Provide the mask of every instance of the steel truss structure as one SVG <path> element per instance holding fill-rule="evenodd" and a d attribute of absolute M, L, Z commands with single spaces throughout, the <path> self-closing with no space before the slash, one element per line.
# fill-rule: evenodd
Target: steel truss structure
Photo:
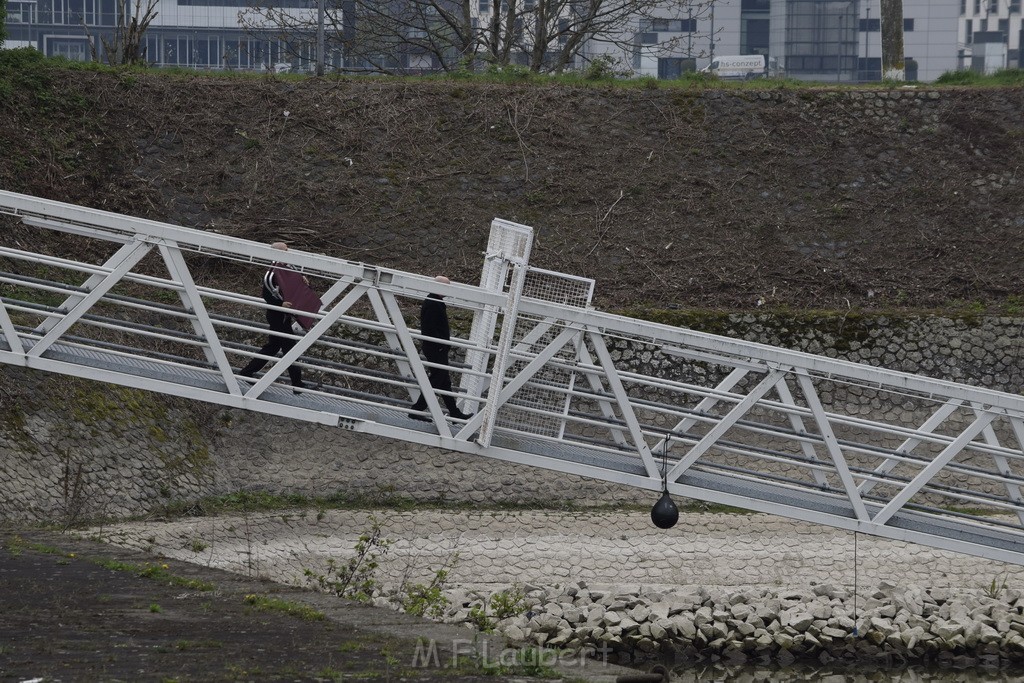
<path fill-rule="evenodd" d="M 530 227 L 495 220 L 480 285 L 442 284 L 424 276 L 296 251 L 284 252 L 244 240 L 2 191 L 0 237 L 0 362 L 69 375 L 439 447 L 660 492 L 802 520 L 1024 565 L 1024 505 L 1021 494 L 1024 433 L 1024 400 L 1019 396 L 607 314 L 589 307 L 594 282 L 529 267 Z M 264 302 L 260 297 L 205 285 L 211 271 L 249 293 L 274 261 L 302 272 L 324 297 L 315 323 L 282 358 L 269 358 L 264 375 L 250 380 L 237 374 L 265 340 Z M 430 292 L 445 296 L 457 331 L 452 340 L 456 388 L 451 393 L 473 417 L 460 421 L 445 416 L 417 347 L 419 302 Z M 278 380 L 296 362 L 315 380 L 297 391 Z M 26 232 L 52 248 L 31 250 L 7 236 Z M 411 413 L 410 405 L 420 392 L 426 393 L 429 419 Z M 51 230 L 64 233 L 60 241 L 43 239 Z"/>

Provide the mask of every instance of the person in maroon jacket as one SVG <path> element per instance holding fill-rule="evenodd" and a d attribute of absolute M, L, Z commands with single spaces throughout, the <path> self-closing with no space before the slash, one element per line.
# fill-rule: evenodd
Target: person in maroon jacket
<path fill-rule="evenodd" d="M 293 316 L 282 311 L 267 309 L 265 311 L 270 332 L 267 342 L 258 352 L 263 356 L 275 356 L 279 353 L 285 354 L 295 346 L 297 340 L 284 336 L 279 336 L 275 333 L 293 334 L 292 326 Z M 263 277 L 262 295 L 267 304 L 291 309 L 292 304 L 285 299 L 272 266 Z M 254 357 L 240 372 L 241 376 L 252 377 L 269 362 L 264 358 Z M 288 370 L 292 385 L 297 389 L 305 387 L 302 378 L 301 368 L 291 365 Z M 271 246 L 276 249 L 287 251 L 287 245 L 282 242 L 275 242 Z"/>
<path fill-rule="evenodd" d="M 427 361 L 443 367 L 427 367 L 430 384 L 433 389 L 441 391 L 452 391 L 452 380 L 448 369 L 450 346 L 450 325 L 447 313 L 447 308 L 442 296 L 437 294 L 430 294 L 424 300 L 421 307 L 421 334 L 430 338 L 422 340 L 422 350 Z M 443 394 L 441 398 L 447 409 L 450 417 L 465 420 L 471 417 L 460 410 L 453 396 Z M 426 397 L 422 394 L 412 406 L 411 410 L 421 412 L 426 409 Z M 450 281 L 446 276 L 437 276 L 434 280 L 449 285 Z M 412 413 L 414 419 L 424 420 L 429 419 L 422 414 Z"/>

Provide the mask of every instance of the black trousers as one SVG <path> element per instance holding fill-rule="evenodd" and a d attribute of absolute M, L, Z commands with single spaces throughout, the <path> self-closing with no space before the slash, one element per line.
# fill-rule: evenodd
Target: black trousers
<path fill-rule="evenodd" d="M 287 337 L 277 336 L 273 332 L 291 332 L 290 327 L 285 317 L 270 316 L 269 313 L 279 313 L 275 311 L 268 311 L 268 323 L 272 331 L 267 342 L 259 351 L 260 355 L 276 356 L 279 352 L 283 355 L 292 349 L 298 341 Z M 241 370 L 240 375 L 252 377 L 265 366 L 268 361 L 262 358 L 254 358 Z M 302 386 L 301 368 L 289 365 L 288 372 L 293 386 Z"/>
<path fill-rule="evenodd" d="M 445 367 L 428 367 L 427 371 L 430 384 L 433 389 L 443 391 L 452 391 L 452 380 L 449 370 Z M 446 366 L 449 364 L 449 346 L 445 344 L 436 344 L 428 342 L 423 345 L 424 356 L 428 362 Z M 440 396 L 450 415 L 457 417 L 462 415 L 453 396 L 445 395 Z M 421 394 L 418 400 L 413 404 L 412 409 L 417 410 L 424 410 L 426 406 L 425 396 Z"/>

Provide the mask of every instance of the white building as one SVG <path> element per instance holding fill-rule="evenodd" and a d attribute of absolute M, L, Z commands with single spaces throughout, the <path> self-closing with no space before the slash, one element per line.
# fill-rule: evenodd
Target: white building
<path fill-rule="evenodd" d="M 962 17 L 958 39 L 961 68 L 970 69 L 984 73 L 990 73 L 1003 68 L 1022 68 L 1021 49 L 1024 39 L 1024 20 L 1021 0 L 961 0 L 959 10 Z"/>
<path fill-rule="evenodd" d="M 157 13 L 145 35 L 145 59 L 153 65 L 209 69 L 264 69 L 275 63 L 288 62 L 299 64 L 304 60 L 294 55 L 312 55 L 307 41 L 292 45 L 269 32 L 263 35 L 243 27 L 238 15 L 257 0 L 158 0 L 155 8 Z M 140 17 L 147 4 L 145 0 L 8 0 L 7 37 L 4 48 L 33 47 L 50 56 L 62 56 L 75 61 L 91 60 L 95 51 L 102 61 L 104 41 L 113 42 L 114 29 L 121 21 L 120 12 L 127 11 L 133 16 L 141 3 Z M 274 5 L 295 13 L 314 14 L 315 0 L 274 0 Z"/>
<path fill-rule="evenodd" d="M 672 78 L 687 70 L 699 70 L 708 66 L 714 56 L 760 54 L 782 67 L 788 77 L 803 80 L 848 82 L 881 80 L 881 41 L 879 0 L 716 0 L 701 11 L 682 17 L 668 13 L 660 20 L 638 19 L 634 29 L 636 36 L 633 55 L 621 55 L 638 75 Z M 930 81 L 959 67 L 958 25 L 962 0 L 904 0 L 904 39 L 908 79 Z M 589 47 L 588 57 L 614 52 L 609 45 L 594 41 Z"/>

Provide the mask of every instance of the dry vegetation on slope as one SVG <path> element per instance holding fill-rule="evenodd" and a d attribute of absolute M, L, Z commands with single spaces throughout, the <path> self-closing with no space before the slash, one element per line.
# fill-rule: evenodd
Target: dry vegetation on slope
<path fill-rule="evenodd" d="M 968 304 L 1015 312 L 1024 283 L 1020 267 L 1024 226 L 1024 182 L 1019 167 L 1024 149 L 1024 90 L 1016 88 L 805 89 L 708 89 L 686 84 L 651 88 L 541 84 L 505 85 L 472 81 L 306 80 L 78 70 L 10 63 L 0 69 L 0 187 L 258 240 L 286 238 L 302 249 L 392 267 L 476 282 L 490 219 L 497 216 L 532 225 L 537 235 L 533 262 L 539 266 L 596 278 L 600 307 L 749 309 L 760 305 L 826 309 L 938 308 Z"/>

